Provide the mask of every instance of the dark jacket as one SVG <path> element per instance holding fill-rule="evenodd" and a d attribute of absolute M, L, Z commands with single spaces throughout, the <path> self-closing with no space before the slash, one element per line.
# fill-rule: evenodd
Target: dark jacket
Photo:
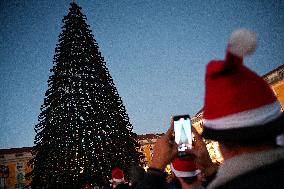
<path fill-rule="evenodd" d="M 128 183 L 120 183 L 122 184 L 118 184 L 115 188 L 116 189 L 130 189 L 130 187 Z"/>
<path fill-rule="evenodd" d="M 167 189 L 168 185 L 167 186 L 166 178 L 167 174 L 160 170 L 156 169 L 149 168 L 142 181 L 138 184 L 137 189 Z"/>
<path fill-rule="evenodd" d="M 166 178 L 167 174 L 166 173 L 162 171 L 157 169 L 149 168 L 147 172 L 144 177 L 143 181 L 138 185 L 137 189 L 167 189 L 171 188 L 171 184 L 166 182 Z M 212 176 L 205 178 L 209 180 L 207 181 L 214 179 L 215 175 L 214 173 Z M 202 185 L 205 186 L 207 185 Z M 206 184 L 205 182 L 204 184 Z"/>

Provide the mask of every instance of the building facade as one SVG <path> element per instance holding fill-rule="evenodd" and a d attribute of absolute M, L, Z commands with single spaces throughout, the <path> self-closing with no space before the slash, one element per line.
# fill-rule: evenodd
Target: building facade
<path fill-rule="evenodd" d="M 218 142 L 210 140 L 205 140 L 204 138 L 204 141 L 206 144 L 207 149 L 209 153 L 210 157 L 214 163 L 221 163 L 223 162 L 223 158 L 219 150 L 219 146 Z M 201 109 L 196 115 L 192 117 L 192 124 L 195 129 L 196 129 L 199 134 L 201 134 L 203 129 L 203 112 Z"/>
<path fill-rule="evenodd" d="M 28 162 L 32 157 L 31 150 L 33 149 L 30 147 L 22 147 L 24 148 L 20 148 L 2 149 L 0 151 L 0 163 L 2 170 L 1 168 L 0 177 L 0 188 L 15 189 L 20 189 L 24 188 L 28 183 L 29 185 L 29 181 L 25 179 L 25 177 L 26 173 L 30 172 L 32 167 L 28 166 Z"/>
<path fill-rule="evenodd" d="M 143 135 L 138 135 L 138 141 L 140 145 L 141 146 L 139 151 L 143 153 L 145 158 L 144 159 L 145 164 L 146 162 L 145 169 L 151 164 L 151 163 L 153 155 L 153 151 L 154 145 L 156 142 L 156 140 L 163 134 L 147 134 Z"/>
<path fill-rule="evenodd" d="M 264 75 L 263 77 L 271 87 L 281 104 L 283 111 L 284 105 L 284 65 L 282 65 L 277 68 Z"/>

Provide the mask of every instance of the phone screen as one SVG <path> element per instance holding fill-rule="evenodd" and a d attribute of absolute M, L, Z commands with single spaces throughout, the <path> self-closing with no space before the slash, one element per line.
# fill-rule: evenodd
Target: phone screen
<path fill-rule="evenodd" d="M 180 116 L 175 116 L 173 117 L 174 121 L 174 127 L 175 141 L 178 145 L 178 155 L 181 156 L 186 155 L 186 150 L 192 148 L 192 137 L 191 124 L 191 120 L 189 115 L 178 115 Z"/>

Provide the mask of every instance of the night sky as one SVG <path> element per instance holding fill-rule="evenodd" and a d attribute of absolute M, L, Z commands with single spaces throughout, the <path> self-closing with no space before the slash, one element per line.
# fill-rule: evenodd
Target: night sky
<path fill-rule="evenodd" d="M 167 0 L 77 0 L 77 4 L 82 7 L 82 13 L 87 16 L 87 22 L 98 43 L 103 57 L 125 106 L 136 134 L 157 133 L 163 132 L 168 128 L 170 115 L 187 113 L 193 116 L 202 108 L 204 95 L 204 76 L 206 63 L 213 59 L 224 59 L 226 47 L 231 32 L 239 28 L 247 28 L 257 32 L 258 46 L 255 53 L 245 59 L 245 64 L 259 74 L 263 75 L 284 63 L 284 1 L 263 0 L 259 1 L 235 0 L 236 1 Z M 0 0 L 0 7 L 0 96 L 0 148 L 6 148 L 32 146 L 35 134 L 34 130 L 47 87 L 47 81 L 49 76 L 55 49 L 61 29 L 63 16 L 67 15 L 71 1 L 57 0 Z"/>

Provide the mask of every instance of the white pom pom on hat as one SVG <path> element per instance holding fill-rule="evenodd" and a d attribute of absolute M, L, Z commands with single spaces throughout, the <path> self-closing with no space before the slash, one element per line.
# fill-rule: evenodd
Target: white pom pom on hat
<path fill-rule="evenodd" d="M 237 56 L 242 57 L 252 54 L 255 50 L 257 45 L 256 41 L 256 33 L 247 29 L 242 28 L 235 31 L 231 34 L 228 45 L 228 51 Z"/>

